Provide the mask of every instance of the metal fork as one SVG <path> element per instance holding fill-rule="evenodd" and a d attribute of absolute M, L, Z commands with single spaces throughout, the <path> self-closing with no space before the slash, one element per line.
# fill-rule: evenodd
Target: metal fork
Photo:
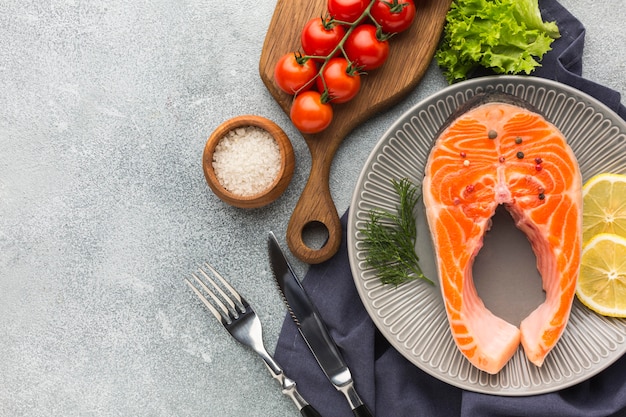
<path fill-rule="evenodd" d="M 203 264 L 221 284 L 222 288 L 214 281 L 204 269 L 199 268 L 199 275 L 192 273 L 194 283 L 185 278 L 187 284 L 233 337 L 242 344 L 250 348 L 262 358 L 273 377 L 280 383 L 283 394 L 289 397 L 299 409 L 302 416 L 307 417 L 322 417 L 319 413 L 305 400 L 297 390 L 295 381 L 287 377 L 280 366 L 267 351 L 263 343 L 262 326 L 260 320 L 248 302 L 209 264 Z M 212 302 L 203 294 L 204 292 L 211 298 Z"/>

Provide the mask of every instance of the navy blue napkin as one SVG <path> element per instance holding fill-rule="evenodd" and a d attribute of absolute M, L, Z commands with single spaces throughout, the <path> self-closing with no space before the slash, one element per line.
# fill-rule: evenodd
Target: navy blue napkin
<path fill-rule="evenodd" d="M 351 370 L 359 394 L 376 417 L 456 417 L 512 417 L 517 416 L 550 417 L 593 417 L 626 416 L 626 355 L 599 374 L 580 384 L 554 393 L 523 397 L 503 397 L 469 392 L 440 381 L 417 368 L 396 351 L 378 331 L 363 306 L 354 285 L 348 258 L 346 242 L 347 211 L 342 217 L 344 239 L 338 254 L 324 263 L 311 266 L 302 283 L 318 308 L 334 339 L 342 351 Z M 626 120 L 626 109 L 621 103 L 620 94 L 581 77 L 585 29 L 582 24 L 556 1 L 547 0 L 540 3 L 544 20 L 557 21 L 562 36 L 553 43 L 553 50 L 544 56 L 541 67 L 532 75 L 553 79 L 577 88 L 597 98 Z M 276 359 L 282 364 L 288 374 L 298 382 L 299 390 L 325 417 L 350 417 L 352 413 L 343 396 L 332 387 L 315 361 L 291 319 L 286 316 L 275 352 Z"/>

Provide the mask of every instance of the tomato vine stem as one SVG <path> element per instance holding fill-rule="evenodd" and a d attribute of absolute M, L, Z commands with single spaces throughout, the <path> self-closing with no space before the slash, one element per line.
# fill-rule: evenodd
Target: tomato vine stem
<path fill-rule="evenodd" d="M 362 74 L 361 69 L 357 66 L 349 59 L 345 50 L 344 45 L 347 39 L 357 26 L 362 23 L 365 19 L 369 17 L 375 25 L 377 29 L 377 38 L 382 41 L 387 39 L 392 35 L 383 33 L 380 24 L 371 16 L 371 9 L 377 0 L 371 0 L 360 16 L 352 22 L 337 20 L 330 16 L 329 18 L 322 16 L 320 17 L 325 28 L 329 25 L 337 25 L 349 26 L 341 40 L 329 54 L 325 56 L 321 56 L 305 55 L 299 54 L 301 59 L 305 59 L 324 60 L 315 76 L 299 90 L 295 91 L 294 98 L 302 91 L 307 89 L 317 78 L 321 79 L 324 90 L 322 97 L 323 102 L 331 101 L 332 97 L 328 93 L 328 89 L 323 72 L 331 58 L 335 56 L 340 51 L 343 56 L 349 63 L 347 70 L 351 75 L 355 73 Z"/>

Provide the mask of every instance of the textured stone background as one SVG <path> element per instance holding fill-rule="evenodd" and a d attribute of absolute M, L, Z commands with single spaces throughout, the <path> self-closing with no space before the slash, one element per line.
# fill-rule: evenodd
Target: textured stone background
<path fill-rule="evenodd" d="M 211 260 L 253 302 L 265 326 L 267 345 L 273 352 L 285 311 L 271 280 L 265 253 L 265 237 L 269 229 L 284 237 L 288 219 L 307 178 L 310 162 L 306 145 L 264 87 L 258 75 L 258 58 L 275 1 L 243 0 L 237 2 L 152 0 L 70 0 L 28 1 L 4 0 L 0 6 L 0 359 L 0 416 L 295 416 L 297 412 L 255 356 L 234 343 L 181 281 L 203 260 Z M 281 199 L 264 209 L 248 211 L 232 208 L 219 201 L 206 186 L 201 168 L 201 155 L 208 134 L 224 120 L 245 113 L 261 114 L 277 122 L 292 139 L 298 161 L 293 181 Z M 588 26 L 584 76 L 626 93 L 626 34 L 623 23 L 625 0 L 562 0 L 563 4 Z M 355 130 L 346 138 L 333 165 L 331 189 L 340 213 L 347 209 L 359 171 L 376 141 L 391 122 L 416 103 L 445 86 L 439 70 L 433 64 L 421 85 L 401 103 Z M 307 266 L 296 262 L 296 269 L 303 274 Z"/>

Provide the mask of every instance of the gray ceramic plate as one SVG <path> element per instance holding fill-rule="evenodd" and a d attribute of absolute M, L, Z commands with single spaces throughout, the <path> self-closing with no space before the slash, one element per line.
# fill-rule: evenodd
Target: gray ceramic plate
<path fill-rule="evenodd" d="M 361 173 L 352 199 L 348 225 L 348 250 L 353 275 L 358 292 L 370 316 L 378 328 L 394 347 L 412 363 L 440 380 L 468 390 L 498 395 L 515 396 L 545 393 L 571 386 L 600 372 L 626 352 L 626 320 L 603 317 L 592 312 L 576 300 L 565 332 L 541 368 L 530 363 L 520 348 L 504 369 L 495 375 L 489 375 L 472 366 L 459 352 L 451 336 L 439 288 L 422 281 L 413 281 L 397 287 L 381 284 L 374 271 L 367 268 L 364 261 L 366 254 L 361 231 L 372 209 L 396 210 L 397 200 L 390 181 L 407 177 L 417 184 L 421 183 L 424 168 L 435 134 L 453 110 L 479 92 L 494 89 L 516 95 L 530 102 L 564 133 L 578 158 L 584 181 L 601 172 L 626 173 L 626 123 L 600 102 L 568 86 L 535 77 L 495 76 L 475 79 L 451 86 L 418 104 L 398 119 L 383 136 L 371 153 Z M 516 325 L 544 299 L 540 277 L 536 269 L 534 255 L 524 235 L 516 229 L 507 212 L 498 210 L 492 228 L 487 234 L 484 246 L 477 257 L 473 271 L 478 292 L 485 303 L 494 313 Z M 418 226 L 417 252 L 426 275 L 436 279 L 435 261 L 429 233 L 422 206 L 416 210 Z"/>

